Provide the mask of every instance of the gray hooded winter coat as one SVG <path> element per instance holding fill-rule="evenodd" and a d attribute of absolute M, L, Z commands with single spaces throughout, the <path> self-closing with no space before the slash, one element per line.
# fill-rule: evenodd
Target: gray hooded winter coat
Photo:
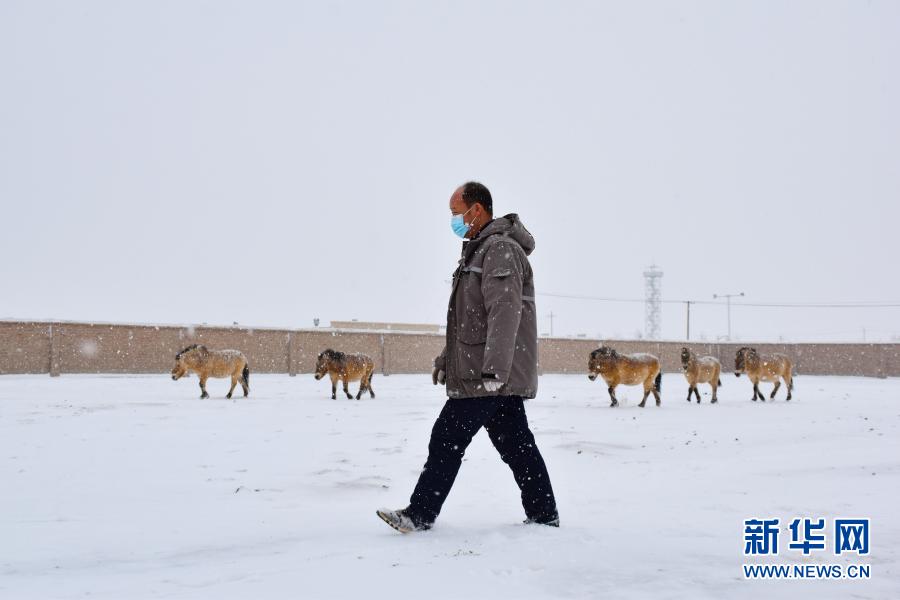
<path fill-rule="evenodd" d="M 501 395 L 535 398 L 538 378 L 537 330 L 533 275 L 528 258 L 535 246 L 534 239 L 514 213 L 491 221 L 474 239 L 463 242 L 462 255 L 454 275 L 447 319 L 446 345 L 440 356 L 435 359 L 435 367 L 446 372 L 446 394 L 452 399 Z M 485 376 L 495 378 L 504 384 L 497 392 L 487 392 L 482 384 Z"/>

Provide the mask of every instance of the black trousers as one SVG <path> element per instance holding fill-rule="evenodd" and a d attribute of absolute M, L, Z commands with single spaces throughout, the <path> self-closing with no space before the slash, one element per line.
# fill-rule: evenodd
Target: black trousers
<path fill-rule="evenodd" d="M 448 399 L 434 425 L 429 445 L 429 455 L 411 498 L 407 513 L 419 523 L 431 523 L 435 521 L 458 473 L 466 449 L 480 428 L 484 427 L 501 458 L 510 468 L 521 492 L 522 503 L 527 517 L 540 521 L 557 517 L 555 498 L 545 463 L 535 443 L 534 437 L 528 426 L 523 398 L 514 396 L 496 396 L 482 398 Z"/>

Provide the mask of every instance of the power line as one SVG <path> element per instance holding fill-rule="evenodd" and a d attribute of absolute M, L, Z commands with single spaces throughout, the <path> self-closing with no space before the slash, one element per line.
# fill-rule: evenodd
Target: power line
<path fill-rule="evenodd" d="M 777 302 L 773 303 L 751 302 L 731 302 L 732 306 L 756 307 L 761 308 L 900 308 L 900 302 L 870 301 L 859 301 L 855 302 L 804 303 Z M 585 295 L 538 292 L 537 295 L 541 296 L 568 299 L 621 303 L 645 303 L 645 299 L 633 298 L 602 297 Z M 715 305 L 719 306 L 726 303 L 712 300 L 688 300 L 660 299 L 659 303 L 672 304 L 684 304 Z"/>
<path fill-rule="evenodd" d="M 601 297 L 581 295 L 550 293 L 538 292 L 537 295 L 551 297 L 583 300 L 628 303 L 644 303 L 645 299 L 621 298 Z M 669 303 L 679 302 L 680 301 L 668 300 L 660 300 L 660 302 Z"/>
<path fill-rule="evenodd" d="M 882 302 L 859 302 L 837 303 L 750 303 L 744 302 L 738 303 L 734 302 L 731 306 L 764 307 L 787 308 L 896 308 L 900 307 L 900 303 Z"/>

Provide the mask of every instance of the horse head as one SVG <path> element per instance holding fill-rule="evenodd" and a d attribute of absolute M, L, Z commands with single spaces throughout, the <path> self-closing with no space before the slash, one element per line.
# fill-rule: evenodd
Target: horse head
<path fill-rule="evenodd" d="M 197 353 L 204 355 L 207 353 L 207 349 L 204 345 L 192 344 L 175 354 L 175 365 L 171 373 L 172 379 L 177 380 L 186 374 L 187 374 L 189 366 L 187 362 L 190 358 L 192 354 Z"/>
<path fill-rule="evenodd" d="M 745 372 L 748 358 L 758 356 L 757 352 L 755 348 L 747 347 L 746 346 L 739 349 L 736 354 L 735 361 L 735 373 L 736 377 L 739 377 L 741 373 Z"/>
<path fill-rule="evenodd" d="M 601 369 L 601 365 L 611 360 L 615 360 L 618 356 L 617 352 L 612 348 L 607 346 L 601 346 L 601 347 L 591 352 L 589 362 L 589 374 L 588 376 L 591 381 L 594 381 Z"/>
<path fill-rule="evenodd" d="M 323 351 L 318 355 L 315 374 L 315 379 L 319 380 L 325 376 L 332 367 L 332 363 L 342 361 L 344 357 L 344 353 L 329 348 Z"/>
<path fill-rule="evenodd" d="M 682 347 L 680 357 L 681 355 L 681 361 L 683 369 L 687 369 L 691 361 L 692 355 L 691 351 L 686 347 Z"/>

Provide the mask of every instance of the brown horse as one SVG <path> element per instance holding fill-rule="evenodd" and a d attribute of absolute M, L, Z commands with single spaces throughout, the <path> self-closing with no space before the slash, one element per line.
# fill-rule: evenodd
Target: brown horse
<path fill-rule="evenodd" d="M 608 386 L 608 391 L 611 398 L 611 407 L 619 406 L 614 390 L 619 384 L 630 385 L 643 384 L 644 394 L 639 406 L 644 407 L 647 398 L 651 392 L 655 395 L 656 405 L 660 407 L 661 376 L 660 363 L 657 357 L 646 353 L 624 354 L 620 355 L 613 348 L 603 346 L 591 352 L 589 362 L 589 380 L 594 381 L 599 373 Z"/>
<path fill-rule="evenodd" d="M 787 390 L 787 401 L 791 400 L 793 387 L 792 372 L 792 363 L 786 355 L 776 353 L 769 356 L 761 356 L 755 348 L 743 347 L 736 352 L 735 367 L 735 374 L 738 378 L 741 373 L 746 373 L 753 384 L 754 394 L 752 400 L 756 401 L 758 395 L 760 400 L 765 401 L 764 395 L 760 392 L 758 386 L 760 381 L 774 382 L 775 385 L 769 399 L 774 399 L 783 379 Z"/>
<path fill-rule="evenodd" d="M 177 380 L 192 371 L 198 374 L 201 391 L 201 399 L 209 398 L 206 388 L 207 378 L 212 377 L 220 378 L 231 377 L 231 387 L 226 397 L 230 399 L 237 384 L 241 384 L 245 398 L 249 393 L 249 376 L 250 372 L 247 360 L 243 354 L 236 350 L 229 350 L 209 351 L 205 345 L 192 344 L 175 355 L 176 362 L 171 374 L 173 380 Z"/>
<path fill-rule="evenodd" d="M 330 349 L 326 349 L 318 355 L 315 375 L 315 379 L 319 380 L 327 374 L 330 376 L 332 384 L 332 400 L 336 399 L 336 390 L 338 379 L 343 381 L 343 390 L 349 400 L 353 398 L 348 389 L 348 382 L 360 380 L 360 386 L 356 399 L 359 400 L 363 391 L 368 390 L 372 399 L 375 395 L 371 385 L 372 376 L 374 371 L 374 361 L 365 354 L 348 354 Z"/>
<path fill-rule="evenodd" d="M 696 396 L 697 404 L 701 401 L 697 387 L 698 383 L 710 383 L 712 390 L 711 403 L 717 403 L 717 388 L 722 385 L 720 377 L 721 365 L 717 359 L 711 356 L 696 356 L 694 352 L 684 346 L 681 351 L 681 361 L 685 376 L 689 385 L 687 399 L 690 403 L 692 391 Z"/>

